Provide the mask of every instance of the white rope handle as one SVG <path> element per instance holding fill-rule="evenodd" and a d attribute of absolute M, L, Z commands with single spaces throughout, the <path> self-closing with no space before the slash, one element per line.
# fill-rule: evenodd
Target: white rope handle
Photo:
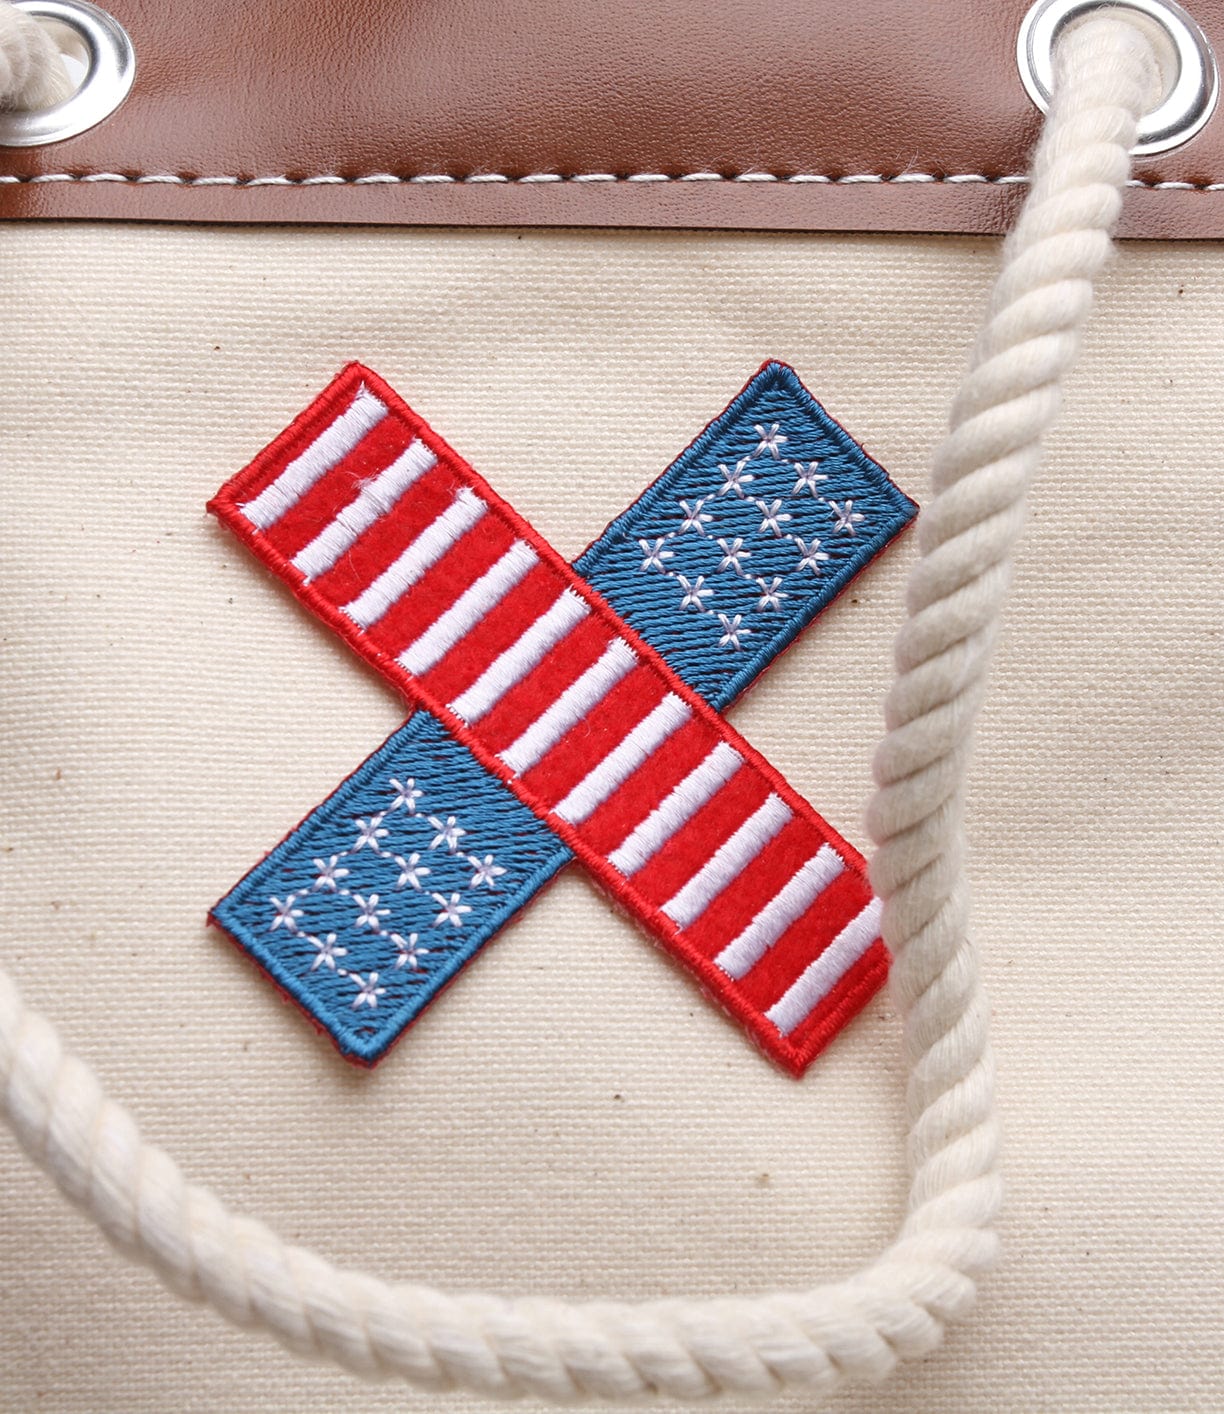
<path fill-rule="evenodd" d="M 4 1 L 0 8 L 0 109 L 34 111 L 52 106 L 71 96 L 74 86 L 60 52 L 48 30 L 31 15 Z"/>
<path fill-rule="evenodd" d="M 900 634 L 868 825 L 878 845 L 871 879 L 885 901 L 883 933 L 894 955 L 891 989 L 902 1016 L 909 1069 L 911 1193 L 900 1236 L 871 1267 L 840 1284 L 749 1299 L 673 1300 L 636 1305 L 454 1295 L 341 1270 L 247 1218 L 235 1216 L 208 1190 L 188 1183 L 165 1152 L 144 1143 L 129 1112 L 104 1094 L 89 1067 L 67 1051 L 52 1024 L 24 1006 L 10 977 L 0 972 L 0 1103 L 22 1148 L 125 1254 L 150 1266 L 175 1292 L 210 1304 L 234 1324 L 265 1329 L 294 1351 L 370 1374 L 394 1373 L 417 1385 L 571 1399 L 582 1395 L 627 1398 L 655 1390 L 675 1397 L 831 1389 L 843 1378 L 874 1380 L 938 1344 L 945 1323 L 969 1312 L 977 1278 L 996 1255 L 992 1223 L 1000 1202 L 986 1005 L 971 944 L 963 870 L 962 806 L 971 735 L 1041 437 L 1054 419 L 1119 209 L 1138 117 L 1148 108 L 1156 74 L 1150 45 L 1129 22 L 1096 16 L 1068 34 L 1060 49 L 1056 89 L 1022 216 L 1008 242 L 988 315 L 934 466 L 934 496 L 919 521 L 920 558 L 909 579 L 907 621 Z M 0 8 L 0 35 L 12 75 L 29 74 L 13 56 L 8 4 Z"/>

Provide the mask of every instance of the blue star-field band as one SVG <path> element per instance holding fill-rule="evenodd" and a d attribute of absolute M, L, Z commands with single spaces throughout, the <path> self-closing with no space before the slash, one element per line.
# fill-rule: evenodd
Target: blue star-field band
<path fill-rule="evenodd" d="M 498 930 L 574 857 L 567 845 L 434 716 L 421 708 L 217 904 L 211 917 L 332 1040 L 346 1058 L 373 1065 Z M 662 475 L 575 561 L 574 568 L 698 695 L 722 712 L 913 518 L 917 508 L 810 395 L 790 368 L 770 362 Z M 798 1072 L 874 991 L 886 972 L 887 956 L 878 940 L 855 958 L 854 986 L 830 971 L 823 984 L 839 1003 L 808 1024 L 798 999 L 812 988 L 820 960 L 800 954 L 794 978 L 782 975 L 784 947 L 768 981 L 777 1002 L 766 1014 L 786 1038 L 785 1064 Z M 347 416 L 361 415 L 360 394 Z"/>

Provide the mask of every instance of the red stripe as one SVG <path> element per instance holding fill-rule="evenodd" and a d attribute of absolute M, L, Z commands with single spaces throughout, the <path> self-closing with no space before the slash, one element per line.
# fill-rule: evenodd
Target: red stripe
<path fill-rule="evenodd" d="M 424 687 L 443 701 L 452 701 L 464 690 L 473 684 L 502 653 L 516 643 L 540 616 L 555 603 L 562 589 L 551 567 L 537 564 L 480 622 L 478 634 L 472 633 L 459 642 L 421 680 Z"/>
<path fill-rule="evenodd" d="M 692 817 L 632 879 L 635 892 L 660 908 L 710 859 L 716 851 L 759 807 L 770 793 L 770 783 L 745 765 Z"/>
<path fill-rule="evenodd" d="M 287 465 L 303 452 L 332 423 L 352 405 L 362 382 L 359 370 L 356 376 L 341 375 L 265 448 L 251 464 L 224 486 L 216 499 L 217 503 L 225 501 L 236 507 L 253 500 L 284 471 Z"/>
<path fill-rule="evenodd" d="M 322 528 L 332 521 L 338 512 L 353 501 L 363 485 L 382 473 L 413 441 L 407 430 L 397 419 L 387 416 L 362 438 L 352 451 L 327 472 L 264 533 L 269 545 L 290 559 L 315 538 Z"/>
<path fill-rule="evenodd" d="M 852 871 L 843 872 L 783 934 L 769 951 L 737 984 L 746 1000 L 763 1011 L 768 1010 L 798 978 L 806 968 L 861 911 L 871 901 L 872 893 L 866 880 Z"/>
<path fill-rule="evenodd" d="M 380 517 L 329 570 L 314 581 L 313 587 L 327 601 L 342 607 L 352 602 L 439 516 L 452 504 L 460 483 L 450 468 L 439 464 L 415 483 L 397 505 L 393 515 Z"/>
<path fill-rule="evenodd" d="M 367 636 L 376 649 L 394 658 L 416 639 L 503 555 L 516 538 L 514 530 L 500 519 L 486 516 L 460 538 L 368 631 Z"/>
<path fill-rule="evenodd" d="M 649 666 L 639 663 L 533 767 L 522 775 L 523 786 L 548 809 L 553 808 L 649 714 L 667 692 L 667 686 Z M 541 698 L 537 710 L 542 714 L 551 703 Z"/>
<path fill-rule="evenodd" d="M 479 724 L 481 737 L 494 754 L 504 751 L 540 714 L 540 702 L 553 702 L 606 651 L 614 636 L 604 621 L 591 615 L 560 640 L 531 672 L 512 688 Z"/>
<path fill-rule="evenodd" d="M 699 936 L 692 939 L 694 947 L 712 958 L 743 931 L 794 875 L 797 869 L 819 849 L 823 841 L 814 835 L 809 823 L 801 817 L 793 817 L 736 880 L 735 887 L 724 890 L 703 913 L 695 928 Z"/>
<path fill-rule="evenodd" d="M 883 942 L 878 939 L 843 976 L 835 986 L 809 1015 L 783 1042 L 783 1047 L 793 1056 L 792 1069 L 799 1075 L 854 1016 L 858 1014 L 886 980 L 890 962 L 890 956 Z"/>
<path fill-rule="evenodd" d="M 578 828 L 592 849 L 603 855 L 610 854 L 714 748 L 718 739 L 706 722 L 692 718 L 668 738 L 667 750 L 654 753 Z"/>

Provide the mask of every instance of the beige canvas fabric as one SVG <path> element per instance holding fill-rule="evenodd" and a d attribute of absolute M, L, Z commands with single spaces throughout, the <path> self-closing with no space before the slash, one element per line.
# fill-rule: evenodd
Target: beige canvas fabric
<path fill-rule="evenodd" d="M 235 230 L 46 226 L 0 230 L 4 310 L 0 770 L 0 951 L 26 991 L 193 1176 L 290 1237 L 390 1277 L 572 1297 L 755 1292 L 831 1278 L 863 1263 L 891 1236 L 904 1198 L 902 1079 L 893 1014 L 880 998 L 798 1084 L 770 1066 L 574 868 L 484 952 L 375 1073 L 350 1069 L 204 919 L 207 907 L 402 720 L 399 702 L 204 514 L 204 501 L 354 356 L 377 369 L 564 552 L 576 554 L 771 356 L 790 361 L 828 408 L 917 499 L 998 254 L 987 240 L 656 234 Z M 994 1006 L 1008 1185 L 1003 1267 L 985 1286 L 979 1313 L 940 1352 L 878 1391 L 846 1391 L 838 1410 L 1210 1410 L 1224 1406 L 1219 1350 L 1221 1196 L 1221 855 L 1224 754 L 1220 389 L 1224 373 L 1224 257 L 1214 247 L 1131 245 L 1110 274 L 1037 495 L 980 742 L 971 813 L 977 933 Z M 25 1411 L 481 1409 L 483 1402 L 361 1384 L 226 1328 L 121 1261 L 0 1135 L 0 1408 Z M 913 548 L 903 541 L 867 571 L 733 713 L 736 724 L 832 822 L 858 843 L 901 588 Z"/>

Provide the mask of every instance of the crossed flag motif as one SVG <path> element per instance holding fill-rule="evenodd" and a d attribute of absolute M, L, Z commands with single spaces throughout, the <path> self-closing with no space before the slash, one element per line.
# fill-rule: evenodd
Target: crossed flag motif
<path fill-rule="evenodd" d="M 571 567 L 376 375 L 355 363 L 213 500 L 209 507 L 313 610 L 419 710 L 214 908 L 212 917 L 353 1060 L 373 1065 L 486 941 L 575 856 L 770 1056 L 797 1076 L 883 982 L 889 962 L 862 859 L 723 718 L 724 709 L 912 518 L 917 508 L 816 402 L 787 366 L 772 362 Z"/>

